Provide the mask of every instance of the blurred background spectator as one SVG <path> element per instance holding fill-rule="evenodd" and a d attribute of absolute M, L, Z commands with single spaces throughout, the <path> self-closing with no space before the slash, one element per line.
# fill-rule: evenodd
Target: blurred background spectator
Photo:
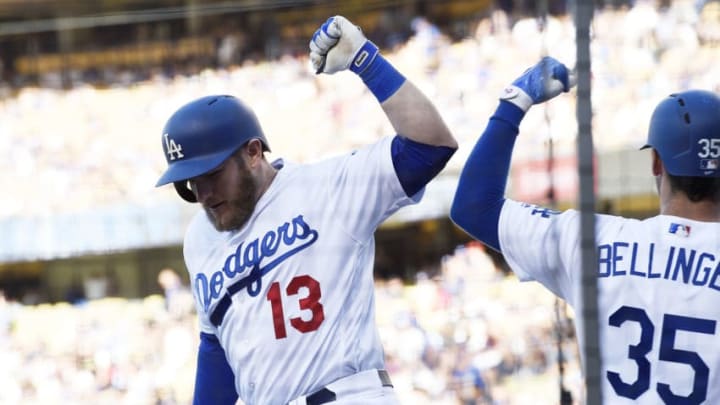
<path fill-rule="evenodd" d="M 222 27 L 212 51 L 216 66 L 187 63 L 70 72 L 67 78 L 57 71 L 3 81 L 0 107 L 0 188 L 8 191 L 0 201 L 0 218 L 50 216 L 62 212 L 92 212 L 102 206 L 177 201 L 171 188 L 157 190 L 152 186 L 165 164 L 159 151 L 161 126 L 172 111 L 186 101 L 208 93 L 233 93 L 251 101 L 277 154 L 295 161 L 311 161 L 351 149 L 393 131 L 360 81 L 332 75 L 317 81 L 303 52 L 296 52 L 308 42 L 298 34 L 297 44 L 270 40 L 261 56 L 251 51 L 254 39 L 231 27 Z M 577 402 L 582 382 L 575 339 L 567 321 L 556 322 L 554 298 L 535 283 L 519 283 L 480 244 L 470 243 L 416 271 L 414 280 L 377 279 L 377 319 L 386 352 L 387 365 L 401 399 L 408 404 L 558 404 L 558 348 L 564 353 L 564 380 Z M 20 301 L 0 295 L 0 404 L 188 404 L 192 391 L 198 333 L 190 290 L 174 269 L 164 268 L 157 276 L 158 294 L 138 299 L 113 297 L 113 274 L 71 281 L 62 302 L 49 304 L 33 289 Z M 592 29 L 593 94 L 595 147 L 600 151 L 635 149 L 644 142 L 646 119 L 658 99 L 673 91 L 696 87 L 720 91 L 720 4 L 717 0 L 656 2 L 639 0 L 630 4 L 610 4 L 596 11 Z M 496 94 L 522 70 L 546 52 L 572 65 L 575 57 L 573 17 L 559 12 L 541 19 L 518 14 L 516 2 L 502 0 L 497 8 L 462 28 L 449 26 L 446 30 L 420 15 L 398 24 L 385 15 L 372 37 L 386 48 L 386 56 L 431 96 L 462 145 L 446 170 L 457 173 L 497 102 Z M 558 154 L 574 150 L 576 131 L 574 98 L 568 96 L 527 114 L 516 149 L 518 161 L 537 156 L 551 138 Z M 280 27 L 271 26 L 266 33 L 277 39 Z"/>

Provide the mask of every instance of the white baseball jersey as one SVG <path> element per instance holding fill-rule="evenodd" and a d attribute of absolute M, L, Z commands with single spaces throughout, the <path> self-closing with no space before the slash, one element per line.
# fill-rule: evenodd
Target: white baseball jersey
<path fill-rule="evenodd" d="M 247 404 L 285 404 L 296 397 L 311 393 L 338 379 L 364 370 L 384 368 L 384 355 L 375 324 L 373 268 L 374 264 L 374 232 L 380 223 L 402 206 L 420 201 L 422 192 L 409 199 L 405 194 L 394 170 L 390 150 L 392 137 L 388 137 L 353 153 L 308 165 L 298 165 L 276 162 L 276 167 L 282 166 L 269 188 L 260 199 L 246 226 L 235 232 L 216 232 L 203 211 L 195 216 L 188 228 L 184 244 L 185 261 L 193 284 L 201 331 L 214 334 L 218 337 L 235 376 L 235 386 L 240 398 Z"/>
<path fill-rule="evenodd" d="M 598 261 L 599 339 L 602 361 L 603 399 L 606 404 L 720 404 L 720 287 L 720 223 L 693 221 L 678 217 L 661 215 L 643 221 L 607 215 L 596 215 L 596 237 Z M 581 282 L 581 256 L 579 240 L 579 211 L 571 210 L 561 213 L 507 199 L 501 212 L 498 231 L 501 248 L 508 263 L 521 280 L 536 280 L 569 303 L 579 315 L 582 309 Z M 581 319 L 576 320 L 576 328 L 582 339 Z"/>

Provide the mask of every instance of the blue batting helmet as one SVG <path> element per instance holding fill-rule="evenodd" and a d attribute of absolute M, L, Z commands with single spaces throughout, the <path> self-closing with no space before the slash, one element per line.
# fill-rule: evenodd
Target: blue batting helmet
<path fill-rule="evenodd" d="M 654 110 L 650 121 L 647 144 L 643 148 L 652 147 L 657 151 L 668 173 L 677 176 L 704 177 L 720 177 L 720 97 L 713 92 L 701 90 L 690 90 L 672 94 L 659 103 Z"/>
<path fill-rule="evenodd" d="M 168 165 L 167 169 L 157 182 L 156 186 L 172 183 L 182 198 L 190 202 L 197 202 L 196 198 L 186 185 L 187 180 L 211 171 L 222 163 L 241 147 L 253 139 L 259 139 L 265 151 L 270 151 L 269 146 L 254 112 L 237 98 L 227 95 L 211 95 L 190 102 L 180 108 L 169 118 L 163 130 L 162 145 Z"/>

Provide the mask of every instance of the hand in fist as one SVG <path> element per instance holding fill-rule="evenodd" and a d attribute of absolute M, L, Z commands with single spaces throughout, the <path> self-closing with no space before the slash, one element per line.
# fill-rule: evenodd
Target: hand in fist
<path fill-rule="evenodd" d="M 378 48 L 364 36 L 361 29 L 342 16 L 332 16 L 315 33 L 309 45 L 310 51 L 310 59 L 316 73 L 326 73 L 330 74 L 347 69 L 359 74 L 369 65 L 378 53 Z"/>
<path fill-rule="evenodd" d="M 568 92 L 570 88 L 574 86 L 576 81 L 574 73 L 568 69 L 565 65 L 553 58 L 549 57 L 544 57 L 541 61 L 534 66 L 528 69 L 509 86 L 503 90 L 500 99 L 512 102 L 525 111 L 527 111 L 531 105 L 541 103 L 553 98 L 563 92 Z"/>

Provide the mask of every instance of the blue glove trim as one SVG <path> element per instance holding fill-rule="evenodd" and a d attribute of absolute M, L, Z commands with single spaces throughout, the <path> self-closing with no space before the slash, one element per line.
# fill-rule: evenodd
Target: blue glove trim
<path fill-rule="evenodd" d="M 312 42 L 316 42 L 317 37 L 321 34 L 321 30 L 327 37 L 337 39 L 340 37 L 332 35 L 328 32 L 328 28 L 333 21 L 335 17 L 331 17 L 325 21 L 318 30 L 315 31 L 312 37 Z"/>
<path fill-rule="evenodd" d="M 334 16 L 329 18 L 321 25 L 321 29 L 329 38 L 333 38 L 338 39 L 341 37 L 337 36 L 331 35 L 328 30 L 329 25 L 334 22 L 335 18 Z M 313 36 L 313 39 L 315 39 L 315 36 Z"/>
<path fill-rule="evenodd" d="M 513 103 L 502 100 L 499 104 L 494 114 L 491 118 L 491 120 L 501 120 L 514 127 L 514 133 L 516 136 L 519 132 L 519 126 L 526 113 L 526 112 L 521 109 Z"/>
<path fill-rule="evenodd" d="M 405 81 L 407 79 L 399 72 L 381 55 L 378 53 L 364 70 L 360 71 L 359 75 L 368 88 L 380 103 L 382 103 L 395 93 Z M 354 62 L 351 65 L 351 70 L 353 70 Z"/>
<path fill-rule="evenodd" d="M 394 168 L 400 182 L 407 196 L 411 197 L 417 193 L 439 173 L 445 166 L 457 149 L 445 146 L 438 146 L 430 145 L 414 141 L 401 135 L 398 135 L 393 138 L 391 146 L 391 153 Z"/>
<path fill-rule="evenodd" d="M 525 113 L 520 108 L 508 101 L 501 101 L 484 132 L 479 139 L 469 156 L 462 171 L 450 214 L 452 220 L 469 234 L 495 250 L 500 251 L 498 231 L 499 216 L 505 199 L 504 195 L 509 171 L 513 147 L 519 130 L 518 126 Z"/>
<path fill-rule="evenodd" d="M 232 405 L 236 403 L 238 398 L 234 383 L 234 374 L 227 361 L 224 351 L 215 335 L 201 332 L 200 337 L 194 393 L 193 400 L 193 405 L 219 404 Z"/>

